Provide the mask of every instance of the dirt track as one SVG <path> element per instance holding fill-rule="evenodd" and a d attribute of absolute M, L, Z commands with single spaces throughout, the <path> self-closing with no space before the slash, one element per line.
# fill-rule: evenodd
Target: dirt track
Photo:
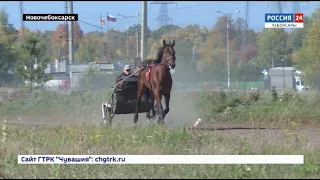
<path fill-rule="evenodd" d="M 53 114 L 40 113 L 36 116 L 32 115 L 28 115 L 18 114 L 14 116 L 9 117 L 8 121 L 12 123 L 37 124 L 66 124 L 85 123 L 94 124 L 102 122 L 102 115 L 101 104 L 97 103 L 94 107 L 89 109 L 95 109 L 91 114 L 85 114 L 80 112 L 79 114 L 75 113 L 72 117 L 64 116 L 56 116 Z M 198 117 L 194 105 L 195 105 L 195 101 L 187 96 L 180 94 L 174 94 L 171 96 L 170 107 L 170 111 L 166 117 L 165 120 L 167 127 L 172 128 L 180 127 L 185 125 L 190 126 Z M 115 115 L 113 122 L 114 125 L 124 125 L 129 126 L 133 124 L 133 114 L 126 115 Z M 146 124 L 146 113 L 139 113 L 139 119 L 138 124 Z M 163 101 L 163 106 L 165 106 L 164 103 Z"/>
<path fill-rule="evenodd" d="M 227 135 L 241 136 L 249 140 L 256 141 L 258 137 L 267 140 L 276 142 L 281 139 L 289 137 L 285 133 L 286 127 L 274 127 L 259 125 L 255 125 L 253 129 L 251 124 L 228 124 L 219 122 L 215 126 L 212 124 L 206 128 L 202 130 L 212 133 L 226 134 Z M 195 108 L 195 102 L 191 97 L 178 94 L 180 95 L 172 95 L 170 107 L 170 111 L 165 119 L 166 126 L 169 128 L 174 128 L 186 126 L 190 127 L 198 118 Z M 98 104 L 94 107 L 95 111 L 91 114 L 82 114 L 76 117 L 71 118 L 65 117 L 55 117 L 52 115 L 45 114 L 36 116 L 25 116 L 21 115 L 13 117 L 9 117 L 8 120 L 10 123 L 37 124 L 68 124 L 85 123 L 94 124 L 102 122 L 101 105 Z M 320 127 L 302 127 L 298 126 L 294 132 L 299 135 L 305 135 L 309 146 L 320 147 Z M 118 115 L 114 116 L 113 125 L 132 126 L 133 122 L 133 114 L 127 115 Z M 138 124 L 146 124 L 145 113 L 140 113 Z M 255 129 L 258 127 L 264 127 L 268 129 Z M 215 127 L 217 131 L 214 131 Z"/>

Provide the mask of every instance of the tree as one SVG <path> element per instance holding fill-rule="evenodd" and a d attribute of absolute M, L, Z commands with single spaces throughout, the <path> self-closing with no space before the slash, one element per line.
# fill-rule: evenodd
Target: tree
<path fill-rule="evenodd" d="M 173 32 L 179 29 L 180 29 L 180 27 L 176 25 L 167 25 L 165 26 L 164 26 L 158 29 L 159 30 L 152 31 L 151 36 L 152 37 L 155 39 L 159 39 L 157 38 L 161 37 L 161 35 L 168 34 L 171 32 Z"/>
<path fill-rule="evenodd" d="M 312 26 L 312 21 L 309 17 L 305 16 L 304 19 L 304 28 L 295 29 L 290 33 L 288 34 L 288 38 L 287 43 L 288 49 L 292 49 L 292 51 L 296 51 L 300 49 L 302 46 L 303 40 L 306 33 L 306 29 L 308 29 L 311 23 Z"/>
<path fill-rule="evenodd" d="M 97 61 L 102 62 L 102 56 L 99 56 L 99 51 L 102 46 L 101 45 L 98 40 L 99 38 L 99 34 L 97 33 L 89 33 L 84 35 L 79 46 L 79 48 L 75 55 L 75 61 L 78 63 L 85 63 Z"/>
<path fill-rule="evenodd" d="M 3 8 L 1 9 L 0 10 L 0 42 L 4 43 L 9 46 L 12 46 L 15 41 L 16 41 L 17 37 L 17 31 L 13 26 L 12 24 L 9 24 L 8 18 L 8 14 L 6 12 L 4 8 Z"/>
<path fill-rule="evenodd" d="M 255 45 L 250 44 L 248 45 L 247 45 L 241 48 L 241 49 L 238 53 L 238 65 L 240 65 L 248 62 L 253 59 L 257 55 L 258 51 L 257 47 L 253 46 Z"/>
<path fill-rule="evenodd" d="M 225 38 L 227 37 L 227 16 L 221 16 L 217 18 L 216 23 L 213 27 L 212 30 L 218 33 L 221 32 L 219 33 L 223 34 L 222 36 L 224 39 L 224 46 L 226 46 L 226 42 Z M 233 40 L 236 36 L 237 31 L 236 30 L 236 26 L 234 24 L 233 19 L 229 17 L 228 19 L 229 21 L 229 39 Z"/>
<path fill-rule="evenodd" d="M 13 70 L 14 63 L 16 62 L 16 57 L 11 48 L 11 47 L 3 43 L 0 43 L 0 72 L 2 72 L 6 73 L 10 70 Z"/>
<path fill-rule="evenodd" d="M 236 19 L 235 24 L 235 35 L 236 33 L 235 39 L 237 51 L 238 50 L 240 49 L 247 44 L 245 41 L 246 26 L 245 21 L 243 18 L 240 17 Z"/>
<path fill-rule="evenodd" d="M 61 51 L 62 56 L 64 59 L 68 59 L 69 46 L 68 33 L 68 24 L 59 24 L 57 27 L 55 32 L 53 36 L 53 40 L 54 46 L 53 44 L 54 50 L 53 48 L 54 52 L 58 52 L 58 50 L 61 42 Z M 73 31 L 74 47 L 75 51 L 78 49 L 81 39 L 83 35 L 83 31 L 81 29 L 80 25 L 76 22 L 72 22 L 73 27 Z M 53 54 L 57 54 L 59 53 L 55 53 Z"/>
<path fill-rule="evenodd" d="M 44 71 L 47 67 L 48 62 L 50 62 L 49 58 L 46 58 L 44 52 L 45 54 L 44 47 L 44 41 L 41 42 L 40 38 L 38 37 L 34 34 L 29 34 L 18 48 L 18 60 L 16 66 L 16 72 L 18 73 L 22 80 L 30 82 L 31 88 L 33 82 L 38 82 L 36 83 L 47 81 L 49 78 L 45 73 Z"/>
<path fill-rule="evenodd" d="M 54 46 L 53 45 L 53 39 L 54 31 L 45 31 L 40 34 L 39 35 L 40 38 L 43 39 L 44 42 L 46 42 L 45 45 L 45 56 L 46 56 L 51 59 L 56 59 L 56 57 L 57 57 L 55 53 L 53 53 L 53 50 L 52 50 Z"/>
<path fill-rule="evenodd" d="M 131 35 L 135 35 L 138 30 L 141 34 L 141 25 L 139 24 L 135 24 L 131 26 L 130 25 L 129 30 L 126 30 L 124 32 L 126 35 L 127 31 L 129 31 L 130 36 Z M 151 31 L 152 32 L 148 26 L 147 28 L 147 35 L 150 35 Z"/>
<path fill-rule="evenodd" d="M 14 47 L 14 43 L 16 40 L 17 36 L 17 32 L 14 28 L 12 24 L 9 24 L 8 19 L 8 14 L 6 13 L 4 8 L 3 7 L 0 11 L 0 72 L 5 72 L 6 74 L 9 70 L 13 70 L 13 66 L 16 60 L 15 54 L 13 51 Z"/>
<path fill-rule="evenodd" d="M 209 66 L 216 67 L 220 67 L 216 70 L 219 71 L 222 69 L 226 68 L 227 62 L 227 47 L 226 49 L 227 41 L 227 37 L 226 39 L 227 33 L 226 27 L 227 25 L 227 17 L 225 16 L 222 16 L 218 17 L 215 25 L 214 25 L 207 38 L 203 45 L 200 45 L 200 53 L 203 61 L 207 62 L 205 63 L 200 63 L 202 64 L 206 64 Z M 235 64 L 237 64 L 236 52 L 237 52 L 235 37 L 236 37 L 236 33 L 235 26 L 234 26 L 232 18 L 229 18 L 229 36 L 230 58 L 230 65 Z"/>
<path fill-rule="evenodd" d="M 274 62 L 276 66 L 280 66 L 281 61 L 282 57 L 284 60 L 288 61 L 287 50 L 286 43 L 287 35 L 283 29 L 264 29 L 258 38 L 258 43 L 257 43 L 259 51 L 258 54 L 257 58 L 255 58 L 256 64 L 265 67 L 271 67 L 272 63 L 272 59 L 274 59 Z"/>
<path fill-rule="evenodd" d="M 18 30 L 17 38 L 17 42 L 18 44 L 22 42 L 24 37 L 24 36 L 28 36 L 31 32 L 30 31 L 27 27 L 22 28 L 21 26 Z"/>
<path fill-rule="evenodd" d="M 257 67 L 255 63 L 251 62 L 247 62 L 240 65 L 235 69 L 231 71 L 233 75 L 232 79 L 236 79 L 239 81 L 250 82 L 254 81 L 258 81 L 262 74 L 261 73 L 261 68 Z"/>
<path fill-rule="evenodd" d="M 109 57 L 111 62 L 121 59 L 123 60 L 126 59 L 126 47 L 127 43 L 126 34 L 122 33 L 112 30 L 110 30 L 109 33 L 106 33 L 107 37 L 107 43 L 102 42 L 103 46 L 104 53 L 106 56 L 109 50 Z"/>
<path fill-rule="evenodd" d="M 318 8 L 314 13 L 312 16 L 313 22 L 312 25 L 310 25 L 306 31 L 305 38 L 303 41 L 303 45 L 294 58 L 294 61 L 296 65 L 296 67 L 301 68 L 306 74 L 306 78 L 307 82 L 311 85 L 315 85 L 316 81 L 316 77 L 319 76 L 320 60 L 320 54 L 319 50 L 320 46 L 319 41 L 320 43 L 320 25 L 319 23 L 315 23 L 319 19 L 313 19 L 314 18 L 318 18 L 318 13 L 319 15 L 320 8 Z"/>

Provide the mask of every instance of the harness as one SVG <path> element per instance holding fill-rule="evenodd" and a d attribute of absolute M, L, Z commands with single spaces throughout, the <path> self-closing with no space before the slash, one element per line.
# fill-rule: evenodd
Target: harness
<path fill-rule="evenodd" d="M 149 82 L 150 78 L 150 74 L 152 69 L 155 65 L 156 64 L 149 64 L 147 65 L 148 69 L 148 72 L 146 74 L 146 80 L 148 80 Z"/>
<path fill-rule="evenodd" d="M 168 64 L 169 58 L 166 58 L 165 61 L 164 65 L 163 63 L 156 63 L 148 64 L 146 65 L 148 69 L 148 72 L 146 74 L 146 80 L 148 80 L 149 82 L 150 78 L 150 74 L 153 67 L 157 65 L 162 65 L 168 68 L 169 70 L 170 68 Z"/>

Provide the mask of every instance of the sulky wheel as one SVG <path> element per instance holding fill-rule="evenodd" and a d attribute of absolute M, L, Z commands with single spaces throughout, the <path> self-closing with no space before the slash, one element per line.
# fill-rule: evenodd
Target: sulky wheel
<path fill-rule="evenodd" d="M 156 112 L 154 108 L 153 108 L 148 112 L 146 114 L 146 120 L 149 125 L 150 121 L 150 120 L 154 120 L 156 117 Z"/>
<path fill-rule="evenodd" d="M 116 108 L 117 98 L 115 93 L 113 92 L 109 101 L 109 102 L 104 104 L 104 113 L 105 115 L 103 121 L 106 124 L 108 120 L 109 125 L 110 124 L 112 124 L 112 120 L 115 114 Z"/>

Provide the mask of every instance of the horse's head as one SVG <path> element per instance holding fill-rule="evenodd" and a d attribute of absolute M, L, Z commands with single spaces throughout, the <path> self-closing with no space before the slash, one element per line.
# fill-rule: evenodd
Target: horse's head
<path fill-rule="evenodd" d="M 175 65 L 175 60 L 176 60 L 174 47 L 175 43 L 175 40 L 172 41 L 174 42 L 167 44 L 164 38 L 163 43 L 162 58 L 161 63 L 168 65 L 171 69 L 174 69 L 176 64 Z"/>

